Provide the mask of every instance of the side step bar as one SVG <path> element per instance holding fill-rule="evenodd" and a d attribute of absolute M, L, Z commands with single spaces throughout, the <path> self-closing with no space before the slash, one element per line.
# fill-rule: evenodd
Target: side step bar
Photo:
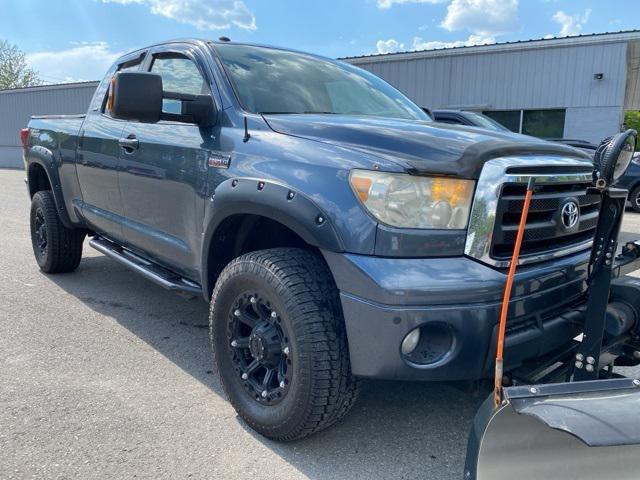
<path fill-rule="evenodd" d="M 180 293 L 197 296 L 202 295 L 202 288 L 197 284 L 185 279 L 166 269 L 160 266 L 145 260 L 115 244 L 100 237 L 94 237 L 89 243 L 93 248 L 123 265 L 135 271 L 163 288 Z"/>

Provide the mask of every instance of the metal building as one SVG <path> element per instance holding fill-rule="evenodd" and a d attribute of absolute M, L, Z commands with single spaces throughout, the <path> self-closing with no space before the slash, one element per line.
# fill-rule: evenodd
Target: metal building
<path fill-rule="evenodd" d="M 99 82 L 75 83 L 43 86 L 6 90 L 0 90 L 0 167 L 23 167 L 22 158 L 22 151 L 19 136 L 19 130 L 26 126 L 32 115 L 61 114 L 85 114 L 91 98 Z"/>
<path fill-rule="evenodd" d="M 486 113 L 514 131 L 549 138 L 566 138 L 586 140 L 597 143 L 603 138 L 619 131 L 622 126 L 624 110 L 640 110 L 640 30 L 599 34 L 479 46 L 352 57 L 341 59 L 376 74 L 395 86 L 422 107 L 463 109 Z"/>

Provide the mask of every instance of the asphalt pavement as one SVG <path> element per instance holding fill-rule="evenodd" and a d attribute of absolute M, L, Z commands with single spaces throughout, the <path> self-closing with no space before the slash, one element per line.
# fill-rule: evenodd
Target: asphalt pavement
<path fill-rule="evenodd" d="M 208 343 L 207 306 L 201 299 L 186 300 L 145 280 L 87 246 L 80 268 L 72 274 L 44 275 L 38 270 L 31 248 L 28 230 L 28 201 L 21 171 L 0 170 L 0 368 L 0 479 L 45 478 L 115 478 L 324 479 L 461 479 L 467 435 L 475 412 L 484 395 L 473 395 L 459 385 L 366 381 L 360 399 L 350 415 L 339 425 L 299 442 L 284 444 L 269 441 L 250 430 L 235 414 L 212 371 L 212 361 Z M 623 239 L 640 237 L 640 215 L 627 213 Z"/>

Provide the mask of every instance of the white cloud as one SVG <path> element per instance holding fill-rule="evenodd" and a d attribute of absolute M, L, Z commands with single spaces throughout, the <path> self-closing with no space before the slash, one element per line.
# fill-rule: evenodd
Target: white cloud
<path fill-rule="evenodd" d="M 393 39 L 391 39 L 384 41 L 379 39 L 376 44 L 378 54 L 383 54 L 396 52 L 404 49 L 404 44 L 397 41 Z"/>
<path fill-rule="evenodd" d="M 470 35 L 467 40 L 445 42 L 441 41 L 429 41 L 425 40 L 420 37 L 414 37 L 413 42 L 413 50 L 429 50 L 460 47 L 491 44 L 495 43 L 495 38 L 491 36 L 474 35 Z"/>
<path fill-rule="evenodd" d="M 73 46 L 69 49 L 57 51 L 44 51 L 27 54 L 26 58 L 29 65 L 40 73 L 43 80 L 48 83 L 57 83 L 78 81 L 97 80 L 101 79 L 109 67 L 123 52 L 114 51 L 106 42 L 85 42 Z"/>
<path fill-rule="evenodd" d="M 212 30 L 227 29 L 233 26 L 248 30 L 256 30 L 256 20 L 254 14 L 250 11 L 242 0 L 100 0 L 104 3 L 116 3 L 124 5 L 133 4 L 142 4 L 147 5 L 152 13 L 186 24 L 192 25 L 201 30 Z"/>
<path fill-rule="evenodd" d="M 377 4 L 378 8 L 385 9 L 391 8 L 395 4 L 419 3 L 428 3 L 432 4 L 445 3 L 450 0 L 377 0 Z M 128 0 L 123 0 L 126 1 Z"/>
<path fill-rule="evenodd" d="M 447 15 L 440 25 L 448 31 L 467 30 L 484 37 L 493 36 L 513 31 L 517 28 L 518 18 L 517 20 L 518 0 L 453 0 L 448 7 Z"/>
<path fill-rule="evenodd" d="M 591 13 L 591 9 L 587 9 L 583 14 L 569 15 L 563 11 L 558 11 L 553 15 L 552 20 L 560 25 L 560 35 L 565 36 L 578 35 L 582 33 L 584 24 L 588 22 Z"/>

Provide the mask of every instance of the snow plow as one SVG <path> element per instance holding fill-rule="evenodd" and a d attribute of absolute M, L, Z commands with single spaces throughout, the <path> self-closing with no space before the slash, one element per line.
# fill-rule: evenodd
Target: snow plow
<path fill-rule="evenodd" d="M 627 170 L 635 149 L 637 132 L 628 130 L 602 142 L 595 154 L 593 182 L 589 193 L 601 195 L 601 206 L 589 264 L 587 300 L 582 315 L 582 333 L 565 349 L 505 375 L 503 371 L 503 355 L 508 306 L 531 199 L 535 198 L 536 178 L 532 176 L 529 181 L 505 288 L 498 334 L 493 392 L 477 412 L 469 439 L 464 475 L 465 480 L 541 479 L 584 480 L 609 478 L 628 480 L 640 478 L 640 378 L 622 376 L 618 367 L 630 367 L 640 364 L 640 280 L 623 275 L 639 268 L 640 241 L 626 243 L 618 255 L 618 237 L 628 192 L 610 186 Z M 573 212 L 563 210 L 562 215 L 572 216 Z"/>

